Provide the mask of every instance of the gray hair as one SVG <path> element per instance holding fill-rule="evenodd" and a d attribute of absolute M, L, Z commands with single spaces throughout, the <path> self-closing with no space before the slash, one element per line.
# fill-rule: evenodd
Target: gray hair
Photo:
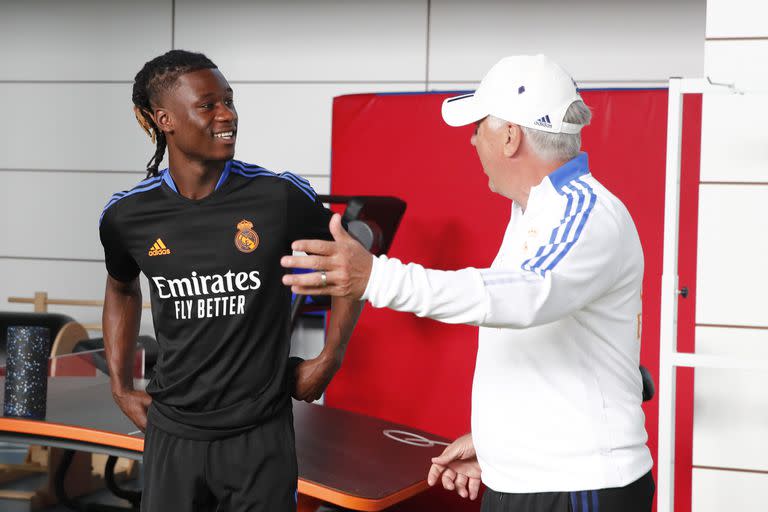
<path fill-rule="evenodd" d="M 534 153 L 539 157 L 548 161 L 556 161 L 569 160 L 578 155 L 581 148 L 581 133 L 572 134 L 562 133 L 552 133 L 527 127 L 520 126 Z M 585 126 L 590 123 L 592 114 L 588 106 L 582 101 L 575 101 L 569 107 L 564 117 L 564 122 Z M 508 123 L 506 121 L 489 115 L 489 119 L 495 127 Z"/>

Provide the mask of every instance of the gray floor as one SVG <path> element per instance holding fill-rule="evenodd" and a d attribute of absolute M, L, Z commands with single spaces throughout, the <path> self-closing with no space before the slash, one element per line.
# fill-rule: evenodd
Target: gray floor
<path fill-rule="evenodd" d="M 0 443 L 0 464 L 23 464 L 27 451 L 26 446 Z M 98 503 L 107 505 L 125 507 L 127 511 L 131 508 L 129 502 L 121 499 L 105 489 L 93 494 L 77 499 L 84 504 L 91 503 Z M 0 489 L 26 491 L 32 491 L 42 486 L 45 482 L 46 475 L 37 475 L 28 478 L 5 484 L 0 485 Z M 16 500 L 0 498 L 0 512 L 30 512 L 31 508 L 29 502 L 22 500 Z M 72 512 L 70 508 L 59 505 L 42 509 L 46 512 Z M 132 481 L 119 484 L 125 488 L 138 489 L 138 481 Z"/>

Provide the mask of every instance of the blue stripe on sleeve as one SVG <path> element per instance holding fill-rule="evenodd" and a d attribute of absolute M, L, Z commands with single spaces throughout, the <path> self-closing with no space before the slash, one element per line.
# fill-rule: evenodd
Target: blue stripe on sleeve
<path fill-rule="evenodd" d="M 247 169 L 241 166 L 239 162 L 233 162 L 231 169 L 231 172 L 247 177 L 252 178 L 258 176 L 267 176 L 276 177 L 277 175 L 272 172 L 262 168 L 255 168 Z"/>
<path fill-rule="evenodd" d="M 316 194 L 309 183 L 309 182 L 302 178 L 301 178 L 294 174 L 289 172 L 284 172 L 278 176 L 293 183 L 312 200 L 315 201 L 316 199 Z"/>
<path fill-rule="evenodd" d="M 304 178 L 290 172 L 286 172 L 278 174 L 259 166 L 255 166 L 237 161 L 233 161 L 231 171 L 235 173 L 249 178 L 253 178 L 259 176 L 267 176 L 280 178 L 292 184 L 296 187 L 313 201 L 317 199 L 317 195 L 309 182 Z"/>
<path fill-rule="evenodd" d="M 156 176 L 142 181 L 130 190 L 117 193 L 112 196 L 100 215 L 99 224 L 102 222 L 104 215 L 108 209 L 119 201 L 125 198 L 135 194 L 148 191 L 158 187 L 162 184 L 163 176 Z"/>

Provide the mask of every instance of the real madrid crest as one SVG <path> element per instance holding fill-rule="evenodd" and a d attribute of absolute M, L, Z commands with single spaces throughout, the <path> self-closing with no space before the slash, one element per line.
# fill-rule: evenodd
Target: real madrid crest
<path fill-rule="evenodd" d="M 244 253 L 249 253 L 254 251 L 259 245 L 259 236 L 253 229 L 253 224 L 249 221 L 245 220 L 241 220 L 237 225 L 238 232 L 235 236 L 234 242 L 237 249 Z"/>

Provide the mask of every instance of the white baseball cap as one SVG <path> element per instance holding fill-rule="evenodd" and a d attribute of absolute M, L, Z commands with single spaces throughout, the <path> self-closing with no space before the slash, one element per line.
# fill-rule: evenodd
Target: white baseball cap
<path fill-rule="evenodd" d="M 566 112 L 573 102 L 581 100 L 574 81 L 559 65 L 544 55 L 505 57 L 493 66 L 484 77 L 475 93 L 449 98 L 444 101 L 442 107 L 442 117 L 449 126 L 461 126 L 469 124 L 491 115 L 522 126 L 553 133 L 579 133 L 583 125 L 562 122 Z"/>

